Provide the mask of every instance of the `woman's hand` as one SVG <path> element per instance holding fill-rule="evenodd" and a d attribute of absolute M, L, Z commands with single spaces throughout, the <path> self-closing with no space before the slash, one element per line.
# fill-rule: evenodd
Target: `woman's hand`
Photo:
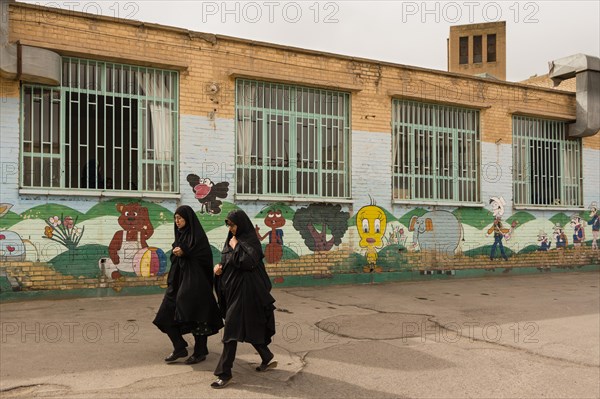
<path fill-rule="evenodd" d="M 223 271 L 222 270 L 222 265 L 220 264 L 216 264 L 213 270 L 215 275 L 221 275 Z"/>
<path fill-rule="evenodd" d="M 229 245 L 233 248 L 231 249 L 235 249 L 236 246 L 238 242 L 237 238 L 234 236 L 232 236 L 231 240 L 230 238 Z"/>
<path fill-rule="evenodd" d="M 181 257 L 179 256 L 183 256 L 183 252 L 180 247 L 175 247 L 173 250 L 173 254 L 176 254 L 174 255 Z"/>

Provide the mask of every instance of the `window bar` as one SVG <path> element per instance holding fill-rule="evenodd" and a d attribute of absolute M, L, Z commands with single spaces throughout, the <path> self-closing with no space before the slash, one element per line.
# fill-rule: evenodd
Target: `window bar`
<path fill-rule="evenodd" d="M 480 190 L 481 190 L 480 179 L 481 170 L 480 169 L 480 162 L 479 162 L 481 151 L 480 136 L 481 138 L 480 127 L 480 116 L 478 111 L 476 114 L 476 123 L 475 127 L 476 131 L 475 151 L 474 155 L 475 161 L 474 159 L 473 167 L 475 172 L 474 175 L 475 197 L 472 201 L 480 201 L 481 197 Z"/>
<path fill-rule="evenodd" d="M 49 160 L 48 154 L 46 152 L 45 147 L 48 143 L 45 139 L 45 127 L 44 123 L 47 117 L 45 114 L 45 110 L 44 87 L 40 85 L 40 132 L 40 183 L 41 188 L 45 186 L 45 175 L 44 173 L 46 160 Z"/>
<path fill-rule="evenodd" d="M 162 136 L 168 151 L 165 151 L 163 158 L 162 173 L 162 185 L 160 189 L 161 192 L 170 191 L 172 154 L 174 150 L 173 137 L 175 132 L 174 128 L 168 129 L 167 120 L 172 122 L 171 99 L 170 97 L 164 96 L 162 99 L 164 114 L 163 120 L 164 124 L 165 132 L 171 131 L 170 139 L 166 134 Z M 173 90 L 171 83 L 171 72 L 163 71 L 164 88 L 163 92 L 168 93 Z"/>
<path fill-rule="evenodd" d="M 426 114 L 425 124 L 427 125 L 428 137 L 431 141 L 431 167 L 432 165 L 431 174 L 431 186 L 432 190 L 430 194 L 433 199 L 438 199 L 441 191 L 439 185 L 442 184 L 443 180 L 441 176 L 443 164 L 441 166 L 439 157 L 441 155 L 443 158 L 443 154 L 438 154 L 439 137 L 439 133 L 435 131 L 433 127 L 434 123 L 433 116 L 434 106 L 430 104 L 425 105 Z"/>
<path fill-rule="evenodd" d="M 341 194 L 339 191 L 338 195 L 345 197 L 347 196 L 345 167 L 346 163 L 346 157 L 344 153 L 346 148 L 345 143 L 345 131 L 346 123 L 341 119 L 345 113 L 343 110 L 341 116 L 339 108 L 341 102 L 345 108 L 345 95 L 337 94 L 336 106 L 337 124 L 337 136 L 338 140 L 337 157 L 337 165 L 338 175 L 341 179 L 341 183 L 338 177 L 338 187 L 341 187 Z M 340 125 L 344 126 L 340 129 Z"/>
<path fill-rule="evenodd" d="M 257 143 L 257 155 L 261 155 L 262 162 L 259 169 L 262 173 L 261 174 L 261 183 L 263 190 L 264 194 L 270 193 L 269 189 L 267 185 L 267 179 L 268 171 L 266 168 L 268 162 L 268 158 L 267 147 L 270 125 L 270 120 L 271 114 L 269 112 L 265 112 L 263 119 L 263 128 L 260 133 L 262 139 L 261 142 L 260 152 L 258 148 L 259 143 Z M 260 189 L 258 186 L 258 177 L 256 180 L 256 192 L 258 193 Z M 271 108 L 272 102 L 271 96 L 269 96 L 269 108 Z M 263 88 L 266 94 L 267 87 L 263 84 Z"/>
<path fill-rule="evenodd" d="M 327 194 L 327 187 L 323 183 L 324 177 L 326 174 L 326 170 L 328 166 L 326 151 L 324 151 L 324 147 L 326 144 L 326 133 L 327 135 L 326 122 L 327 117 L 326 110 L 326 95 L 323 90 L 319 90 L 319 96 L 318 94 L 319 104 L 319 113 L 321 117 L 319 119 L 319 127 L 320 131 L 318 139 L 319 141 L 319 145 L 318 150 L 320 154 L 319 158 L 321 161 L 320 170 L 318 176 L 318 194 L 326 198 Z"/>
<path fill-rule="evenodd" d="M 322 140 L 324 141 L 321 148 L 325 162 L 323 166 L 323 171 L 321 175 L 322 193 L 324 197 L 330 197 L 332 194 L 331 185 L 332 169 L 331 171 L 332 163 L 331 155 L 328 146 L 330 142 L 331 131 L 330 129 L 331 117 L 329 105 L 330 99 L 329 92 L 325 90 L 322 90 L 321 104 L 324 111 L 324 116 L 322 128 L 323 130 Z"/>
<path fill-rule="evenodd" d="M 25 101 L 27 98 L 27 93 L 29 93 L 29 112 L 31 122 L 28 127 L 28 132 L 26 131 L 27 127 L 25 123 L 23 125 L 23 137 L 24 139 L 21 143 L 21 154 L 20 156 L 23 167 L 20 172 L 22 182 L 24 186 L 27 186 L 28 180 L 26 176 L 25 157 L 25 147 L 28 142 L 27 137 L 31 138 L 32 132 L 32 125 L 34 116 L 32 110 L 33 102 L 32 97 L 33 99 L 32 93 L 33 89 L 29 87 L 22 86 L 22 97 L 24 100 L 24 106 L 20 109 L 21 120 L 25 122 L 26 114 L 26 106 Z M 29 148 L 31 151 L 32 144 L 33 143 L 29 142 Z M 28 157 L 31 159 L 31 156 Z"/>
<path fill-rule="evenodd" d="M 87 89 L 87 85 L 83 85 L 84 93 L 83 93 L 86 104 L 85 114 L 86 116 L 86 123 L 83 134 L 86 138 L 85 155 L 86 153 L 85 166 L 86 176 L 84 177 L 86 180 L 86 188 L 92 188 L 91 185 L 90 176 L 94 176 L 95 185 L 94 189 L 98 189 L 98 175 L 96 165 L 92 165 L 90 157 L 90 134 L 89 130 L 90 122 L 90 107 L 91 107 L 89 91 Z M 81 73 L 81 67 L 83 66 L 83 71 L 84 79 L 87 83 L 86 74 L 88 65 L 88 61 L 81 61 L 78 69 Z M 81 136 L 81 130 L 80 132 L 80 138 Z"/>
<path fill-rule="evenodd" d="M 245 108 L 245 86 L 242 80 L 238 80 L 236 84 L 237 88 L 235 92 L 235 100 L 236 104 L 241 104 L 239 109 L 236 113 L 235 127 L 236 157 L 235 161 L 236 167 L 236 183 L 241 186 L 241 192 L 246 194 L 245 179 L 247 172 L 247 166 L 245 165 L 243 157 L 244 153 L 242 151 L 241 158 L 240 153 L 245 147 L 244 137 L 239 132 L 244 132 Z M 242 99 L 240 102 L 240 94 Z"/>
<path fill-rule="evenodd" d="M 290 140 L 291 149 L 290 152 L 290 166 L 294 165 L 295 172 L 289 174 L 295 177 L 296 181 L 291 187 L 292 195 L 305 194 L 309 191 L 304 186 L 304 173 L 303 163 L 305 154 L 303 149 L 306 148 L 304 132 L 309 136 L 309 119 L 305 116 L 304 99 L 307 98 L 306 93 L 306 89 L 302 88 L 297 90 L 295 95 L 296 101 L 295 140 Z M 305 131 L 304 124 L 306 120 L 306 129 Z"/>
<path fill-rule="evenodd" d="M 124 168 L 123 161 L 123 153 L 122 149 L 123 145 L 122 134 L 122 127 L 119 133 L 121 136 L 120 145 L 117 145 L 118 136 L 117 131 L 117 121 L 116 117 L 117 111 L 122 115 L 122 101 L 120 101 L 120 110 L 117 110 L 117 106 L 116 97 L 114 93 L 115 89 L 115 66 L 114 64 L 106 64 L 107 68 L 110 65 L 110 69 L 107 69 L 107 73 L 110 83 L 106 90 L 112 94 L 107 93 L 107 97 L 110 96 L 113 109 L 112 115 L 113 121 L 112 125 L 113 135 L 113 161 L 115 165 L 120 164 L 120 170 L 115 172 L 119 174 L 119 190 L 121 191 L 125 190 L 125 183 L 123 177 L 123 172 Z M 116 159 L 119 152 L 121 156 L 120 162 Z M 116 186 L 116 179 L 115 184 Z"/>
<path fill-rule="evenodd" d="M 75 103 L 77 104 L 77 122 L 76 129 L 77 135 L 74 143 L 73 143 L 76 150 L 76 162 L 78 174 L 78 178 L 74 184 L 75 187 L 81 188 L 82 174 L 82 168 L 81 151 L 82 143 L 81 139 L 82 135 L 81 128 L 81 112 L 82 114 L 81 105 L 82 101 L 81 94 L 81 90 L 79 90 L 79 85 L 81 77 L 80 74 L 80 61 L 76 59 L 75 63 L 77 72 L 76 85 L 75 87 L 77 99 Z M 73 132 L 71 131 L 69 136 L 73 137 Z M 72 106 L 71 108 L 71 115 L 72 113 Z M 87 183 L 87 178 L 85 177 Z"/>
<path fill-rule="evenodd" d="M 151 118 L 150 111 L 151 113 L 150 101 L 152 101 L 149 91 L 148 86 L 152 79 L 152 72 L 147 68 L 143 68 L 143 78 L 144 97 L 143 104 L 143 120 L 144 118 L 143 133 L 142 148 L 141 153 L 144 154 L 140 157 L 142 161 L 140 166 L 141 166 L 142 179 L 137 183 L 142 186 L 144 190 L 149 190 L 149 178 L 150 164 L 149 166 L 151 139 L 150 133 L 151 127 Z"/>
<path fill-rule="evenodd" d="M 159 154 L 160 164 L 159 163 L 160 171 L 160 187 L 155 191 L 164 191 L 165 183 L 165 175 L 167 158 L 168 154 L 165 150 L 168 149 L 165 132 L 166 126 L 164 126 L 165 118 L 167 116 L 167 112 L 165 96 L 165 71 L 161 70 L 160 72 L 161 84 L 161 98 L 160 103 L 162 108 L 161 113 L 161 131 L 160 138 L 161 144 L 162 154 Z"/>
<path fill-rule="evenodd" d="M 49 164 L 50 171 L 49 182 L 48 187 L 54 187 L 54 183 L 53 178 L 55 172 L 54 171 L 55 158 L 54 153 L 54 145 L 53 147 L 54 139 L 54 89 L 49 87 L 49 130 L 48 134 L 49 138 L 49 146 L 50 166 Z"/>
<path fill-rule="evenodd" d="M 414 108 L 410 102 L 409 103 L 405 103 L 406 107 L 406 115 L 408 122 L 405 126 L 406 130 L 406 134 L 408 139 L 408 150 L 410 151 L 409 166 L 409 178 L 411 183 L 409 188 L 410 192 L 410 198 L 413 199 L 417 198 L 417 192 L 416 185 L 417 187 L 416 168 L 416 145 L 417 139 L 416 134 L 413 123 L 414 119 Z"/>

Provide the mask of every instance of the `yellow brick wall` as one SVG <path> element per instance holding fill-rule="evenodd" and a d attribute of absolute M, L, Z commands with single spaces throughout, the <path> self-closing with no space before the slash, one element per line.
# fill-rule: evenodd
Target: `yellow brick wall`
<path fill-rule="evenodd" d="M 242 74 L 250 76 L 269 77 L 276 81 L 305 83 L 325 87 L 337 87 L 348 90 L 356 89 L 352 97 L 352 130 L 386 133 L 390 131 L 391 111 L 391 94 L 435 102 L 448 103 L 482 108 L 482 141 L 511 143 L 511 113 L 516 112 L 546 116 L 557 115 L 565 119 L 575 119 L 575 95 L 530 87 L 456 75 L 444 72 L 331 55 L 219 36 L 192 34 L 186 30 L 106 17 L 92 17 L 71 12 L 67 13 L 23 4 L 13 4 L 10 8 L 11 27 L 10 40 L 57 50 L 61 54 L 164 67 L 181 69 L 180 114 L 205 116 L 213 112 L 217 118 L 233 118 L 235 94 L 234 79 L 231 74 Z M 206 89 L 212 83 L 218 83 L 221 89 L 214 97 Z M 597 149 L 597 140 L 585 140 L 585 144 Z"/>

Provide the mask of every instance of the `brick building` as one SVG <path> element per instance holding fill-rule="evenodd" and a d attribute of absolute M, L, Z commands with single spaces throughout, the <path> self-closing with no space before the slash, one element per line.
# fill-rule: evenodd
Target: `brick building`
<path fill-rule="evenodd" d="M 189 204 L 196 209 L 217 257 L 226 234 L 224 216 L 235 207 L 243 208 L 256 224 L 265 249 L 267 269 L 276 284 L 316 284 L 426 278 L 433 274 L 471 275 L 581 267 L 597 268 L 599 251 L 593 248 L 593 208 L 599 201 L 600 136 L 569 137 L 569 127 L 577 118 L 577 96 L 574 92 L 301 49 L 146 23 L 3 1 L 4 24 L 1 116 L 2 197 L 0 207 L 0 256 L 2 290 L 48 290 L 90 288 L 119 291 L 164 286 L 172 237 L 173 212 L 179 204 Z M 133 223 L 123 222 L 134 214 Z"/>

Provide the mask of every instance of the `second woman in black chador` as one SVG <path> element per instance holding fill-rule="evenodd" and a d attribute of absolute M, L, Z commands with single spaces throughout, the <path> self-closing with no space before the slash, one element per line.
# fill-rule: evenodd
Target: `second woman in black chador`
<path fill-rule="evenodd" d="M 204 361 L 208 353 L 207 342 L 207 337 L 215 334 L 224 326 L 221 317 L 213 292 L 213 258 L 208 239 L 196 215 L 191 207 L 184 205 L 177 208 L 175 215 L 175 240 L 172 245 L 171 266 L 167 281 L 168 287 L 161 305 L 153 322 L 161 331 L 168 335 L 173 345 L 173 352 L 163 360 L 171 362 L 188 355 L 187 344 L 182 334 L 192 333 L 195 339 L 194 352 L 186 361 L 187 365 Z"/>
<path fill-rule="evenodd" d="M 255 370 L 264 371 L 276 367 L 277 362 L 273 360 L 274 356 L 268 347 L 275 332 L 274 307 L 275 300 L 270 293 L 272 286 L 263 262 L 263 252 L 252 222 L 242 210 L 236 210 L 229 213 L 225 222 L 230 229 L 221 256 L 221 263 L 216 265 L 214 269 L 217 279 L 217 291 L 220 307 L 225 319 L 225 326 L 223 336 L 223 351 L 214 374 L 219 378 L 210 385 L 214 388 L 222 388 L 228 385 L 232 377 L 232 369 L 238 342 L 247 342 L 252 344 L 261 357 L 261 363 Z"/>

